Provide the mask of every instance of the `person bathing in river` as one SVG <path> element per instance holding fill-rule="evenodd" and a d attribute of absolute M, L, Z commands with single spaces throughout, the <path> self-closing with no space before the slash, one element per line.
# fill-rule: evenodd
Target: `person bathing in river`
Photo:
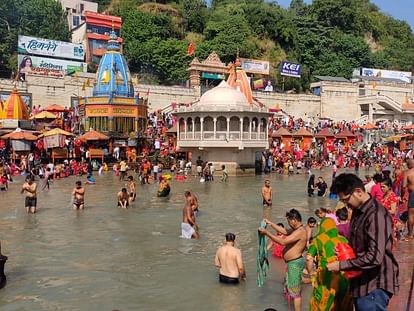
<path fill-rule="evenodd" d="M 262 191 L 263 205 L 268 207 L 272 206 L 272 188 L 270 185 L 270 180 L 265 180 L 264 186 L 262 187 Z"/>
<path fill-rule="evenodd" d="M 120 208 L 124 208 L 124 209 L 128 208 L 129 204 L 129 197 L 126 188 L 122 188 L 120 192 L 119 191 L 117 195 L 118 201 L 118 207 Z"/>
<path fill-rule="evenodd" d="M 82 186 L 82 182 L 80 181 L 78 181 L 74 184 L 76 185 L 72 192 L 73 200 L 73 209 L 75 210 L 80 209 L 81 211 L 84 207 L 84 200 L 85 190 Z"/>

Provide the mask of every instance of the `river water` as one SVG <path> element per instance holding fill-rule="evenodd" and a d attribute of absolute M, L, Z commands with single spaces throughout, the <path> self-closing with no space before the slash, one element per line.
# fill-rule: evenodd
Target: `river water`
<path fill-rule="evenodd" d="M 0 293 L 0 310 L 194 310 L 259 311 L 271 306 L 280 311 L 287 310 L 288 306 L 282 295 L 284 264 L 282 260 L 271 258 L 271 268 L 265 285 L 259 289 L 256 284 L 257 229 L 264 213 L 275 222 L 281 221 L 285 223 L 284 213 L 291 208 L 299 209 L 306 222 L 307 217 L 313 215 L 313 210 L 322 206 L 335 206 L 335 201 L 321 198 L 307 198 L 306 193 L 307 175 L 280 176 L 276 175 L 230 178 L 226 184 L 219 181 L 201 183 L 194 177 L 183 182 L 173 181 L 170 198 L 156 198 L 156 185 L 138 185 L 137 202 L 127 210 L 121 210 L 116 207 L 116 194 L 123 185 L 111 172 L 103 176 L 96 176 L 97 185 L 86 185 L 86 210 L 78 212 L 71 210 L 71 191 L 77 178 L 71 177 L 53 182 L 49 191 L 40 191 L 38 197 L 38 214 L 26 215 L 24 208 L 24 197 L 20 193 L 21 179 L 10 185 L 10 191 L 0 193 L 1 206 L 0 210 L 2 250 L 10 258 L 6 265 L 7 285 Z M 237 245 L 241 248 L 247 271 L 248 281 L 236 287 L 223 286 L 217 282 L 217 269 L 212 265 L 217 247 L 222 244 L 226 232 L 235 232 Z M 182 209 L 184 202 L 183 192 L 188 189 L 194 191 L 199 199 L 201 212 L 198 219 L 201 236 L 200 240 L 184 240 L 179 238 Z M 274 207 L 270 210 L 263 210 L 260 192 L 264 178 L 270 178 L 274 194 Z M 306 310 L 310 291 L 309 286 L 304 286 L 304 310 Z"/>

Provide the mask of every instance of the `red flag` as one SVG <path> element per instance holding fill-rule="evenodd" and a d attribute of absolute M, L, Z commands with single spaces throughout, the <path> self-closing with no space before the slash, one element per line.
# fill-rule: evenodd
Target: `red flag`
<path fill-rule="evenodd" d="M 195 46 L 193 42 L 190 42 L 187 49 L 187 55 L 189 55 L 189 56 L 193 54 L 194 54 L 195 50 Z"/>

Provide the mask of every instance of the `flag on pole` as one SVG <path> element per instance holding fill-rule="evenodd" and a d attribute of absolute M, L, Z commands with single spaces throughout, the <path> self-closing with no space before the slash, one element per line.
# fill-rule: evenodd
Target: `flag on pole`
<path fill-rule="evenodd" d="M 88 77 L 86 80 L 86 86 L 89 87 L 90 87 L 90 80 Z"/>
<path fill-rule="evenodd" d="M 187 55 L 190 56 L 194 54 L 195 50 L 195 46 L 193 42 L 190 42 L 187 49 Z"/>

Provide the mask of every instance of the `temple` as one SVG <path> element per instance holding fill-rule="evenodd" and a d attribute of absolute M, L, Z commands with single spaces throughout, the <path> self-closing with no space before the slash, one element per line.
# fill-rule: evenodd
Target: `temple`
<path fill-rule="evenodd" d="M 23 100 L 19 94 L 15 86 L 12 91 L 5 101 L 3 102 L 0 97 L 0 118 L 1 128 L 12 129 L 20 128 L 24 128 L 28 129 L 31 128 L 31 123 L 29 119 L 29 108 Z"/>
<path fill-rule="evenodd" d="M 134 96 L 134 89 L 129 69 L 126 60 L 120 51 L 120 47 L 116 33 L 113 30 L 110 34 L 106 53 L 102 56 L 96 75 L 96 79 L 93 90 L 93 95 L 89 97 L 84 97 L 79 100 L 79 113 L 86 132 L 91 128 L 95 130 L 107 133 L 111 138 L 128 138 L 133 133 L 139 132 L 146 127 L 147 109 L 146 101 L 138 96 Z"/>
<path fill-rule="evenodd" d="M 180 151 L 191 152 L 194 160 L 199 157 L 204 161 L 211 163 L 218 169 L 224 164 L 229 175 L 255 175 L 256 162 L 261 160 L 261 152 L 268 147 L 268 119 L 271 114 L 267 109 L 253 98 L 246 73 L 240 66 L 238 57 L 235 64 L 229 66 L 227 82 L 223 81 L 216 87 L 204 93 L 200 98 L 189 107 L 179 107 L 174 114 L 177 118 L 178 123 L 177 132 L 177 146 Z"/>

